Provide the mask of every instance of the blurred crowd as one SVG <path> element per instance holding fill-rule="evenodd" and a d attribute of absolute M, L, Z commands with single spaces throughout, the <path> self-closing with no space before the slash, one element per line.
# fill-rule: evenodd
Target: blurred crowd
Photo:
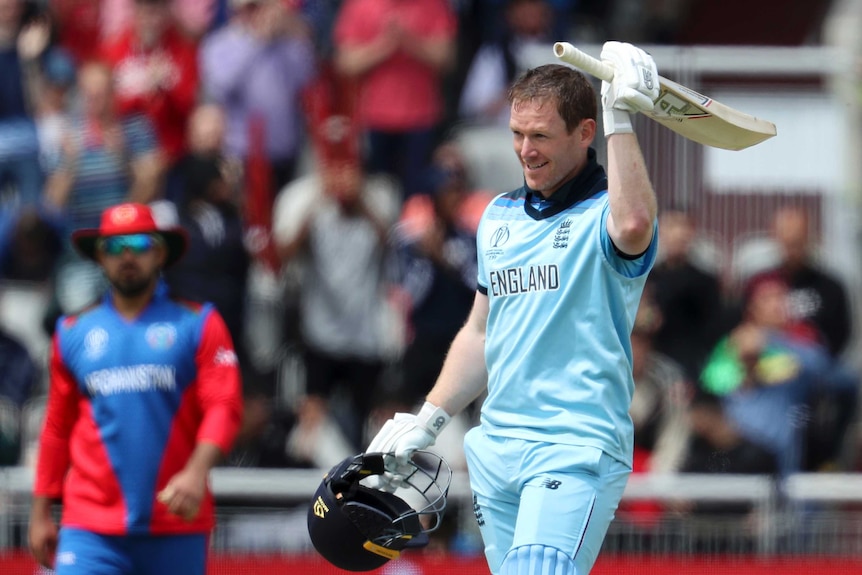
<path fill-rule="evenodd" d="M 75 254 L 68 239 L 71 229 L 96 226 L 103 208 L 129 200 L 153 204 L 163 224 L 180 222 L 190 234 L 189 254 L 165 278 L 177 297 L 210 301 L 220 309 L 236 343 L 244 371 L 247 416 L 231 464 L 246 467 L 327 467 L 363 449 L 379 424 L 395 410 L 411 410 L 431 387 L 452 337 L 466 317 L 476 286 L 475 234 L 478 217 L 495 191 L 477 188 L 454 128 L 463 125 L 507 125 L 506 87 L 521 70 L 524 48 L 558 39 L 597 41 L 610 37 L 637 42 L 669 42 L 688 2 L 597 1 L 572 0 L 0 0 L 0 301 L 11 294 L 45 294 L 35 312 L 11 304 L 0 309 L 50 336 L 57 317 L 86 308 L 105 286 L 97 266 Z M 637 472 L 786 473 L 857 468 L 852 435 L 859 380 L 842 359 L 853 331 L 850 304 L 844 286 L 815 263 L 806 213 L 788 208 L 776 214 L 772 232 L 782 260 L 731 291 L 691 258 L 698 224 L 684 211 L 668 207 L 661 212 L 661 261 L 651 275 L 632 338 Z M 45 349 L 0 330 L 0 465 L 30 464 L 28 446 L 46 387 Z M 477 415 L 472 409 L 437 442 L 455 467 L 460 466 L 460 436 Z"/>

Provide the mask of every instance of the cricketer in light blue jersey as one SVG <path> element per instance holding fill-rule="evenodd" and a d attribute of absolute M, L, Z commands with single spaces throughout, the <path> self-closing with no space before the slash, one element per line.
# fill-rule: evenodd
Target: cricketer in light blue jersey
<path fill-rule="evenodd" d="M 393 454 L 386 467 L 396 480 L 411 452 L 431 446 L 449 419 L 486 391 L 478 426 L 467 432 L 464 443 L 475 514 L 493 575 L 588 575 L 596 559 L 631 472 L 633 429 L 629 410 L 634 389 L 630 337 L 643 287 L 657 254 L 657 202 L 628 113 L 651 108 L 658 94 L 656 66 L 649 55 L 632 45 L 608 42 L 601 57 L 615 69 L 614 81 L 602 83 L 603 126 L 607 138 L 608 172 L 597 162 L 593 142 L 597 129 L 596 96 L 585 76 L 566 66 L 546 65 L 525 72 L 510 89 L 512 143 L 524 172 L 524 184 L 515 191 L 498 196 L 484 211 L 477 233 L 478 289 L 469 317 L 453 341 L 440 374 L 418 414 L 395 414 L 372 441 L 367 451 Z"/>
<path fill-rule="evenodd" d="M 595 152 L 591 150 L 589 167 L 559 191 L 566 193 L 566 200 L 541 211 L 534 192 L 526 187 L 497 197 L 485 211 L 478 230 L 479 290 L 490 298 L 486 331 L 485 358 L 488 369 L 488 394 L 481 411 L 482 428 L 490 435 L 595 447 L 631 466 L 633 428 L 628 409 L 633 392 L 630 335 L 646 276 L 655 259 L 657 241 L 653 241 L 645 254 L 633 259 L 619 255 L 606 231 L 609 208 L 605 171 L 595 162 Z"/>

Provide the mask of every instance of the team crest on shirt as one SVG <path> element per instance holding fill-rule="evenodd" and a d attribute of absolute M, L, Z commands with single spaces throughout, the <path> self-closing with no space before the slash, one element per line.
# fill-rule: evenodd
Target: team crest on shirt
<path fill-rule="evenodd" d="M 84 339 L 84 348 L 86 357 L 90 360 L 96 360 L 103 356 L 107 348 L 109 340 L 109 336 L 107 331 L 99 326 L 90 330 L 86 335 Z"/>
<path fill-rule="evenodd" d="M 145 338 L 148 344 L 152 349 L 159 350 L 164 350 L 169 349 L 175 344 L 177 337 L 177 331 L 173 324 L 161 322 L 152 324 L 148 327 L 145 334 Z"/>
<path fill-rule="evenodd" d="M 553 240 L 553 248 L 558 249 L 568 248 L 569 243 L 569 239 L 572 222 L 573 221 L 567 217 L 560 225 L 555 233 Z"/>

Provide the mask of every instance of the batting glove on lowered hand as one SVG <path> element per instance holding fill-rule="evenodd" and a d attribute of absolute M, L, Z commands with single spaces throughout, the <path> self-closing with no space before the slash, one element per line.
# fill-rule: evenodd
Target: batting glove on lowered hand
<path fill-rule="evenodd" d="M 424 449 L 434 444 L 438 435 L 450 422 L 451 418 L 444 410 L 426 401 L 417 414 L 397 413 L 383 425 L 381 429 L 368 446 L 366 453 L 383 453 L 386 473 L 370 478 L 372 486 L 392 492 L 399 487 L 404 478 L 414 469 L 407 463 L 415 451 Z"/>
<path fill-rule="evenodd" d="M 600 58 L 603 62 L 614 69 L 614 76 L 611 82 L 602 81 L 601 91 L 604 131 L 606 136 L 618 133 L 633 133 L 630 113 L 651 111 L 659 94 L 659 81 L 655 62 L 649 54 L 632 44 L 611 41 L 604 43 Z"/>

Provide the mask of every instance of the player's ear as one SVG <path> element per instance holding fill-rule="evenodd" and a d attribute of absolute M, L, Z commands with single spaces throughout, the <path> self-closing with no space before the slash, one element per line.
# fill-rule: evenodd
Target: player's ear
<path fill-rule="evenodd" d="M 587 119 L 582 120 L 578 128 L 580 135 L 581 143 L 585 146 L 589 146 L 593 141 L 595 137 L 597 128 L 597 124 L 596 120 L 587 118 Z"/>
<path fill-rule="evenodd" d="M 155 247 L 156 253 L 158 260 L 158 264 L 160 269 L 164 269 L 167 260 L 168 252 L 168 248 L 164 242 L 158 242 Z"/>

